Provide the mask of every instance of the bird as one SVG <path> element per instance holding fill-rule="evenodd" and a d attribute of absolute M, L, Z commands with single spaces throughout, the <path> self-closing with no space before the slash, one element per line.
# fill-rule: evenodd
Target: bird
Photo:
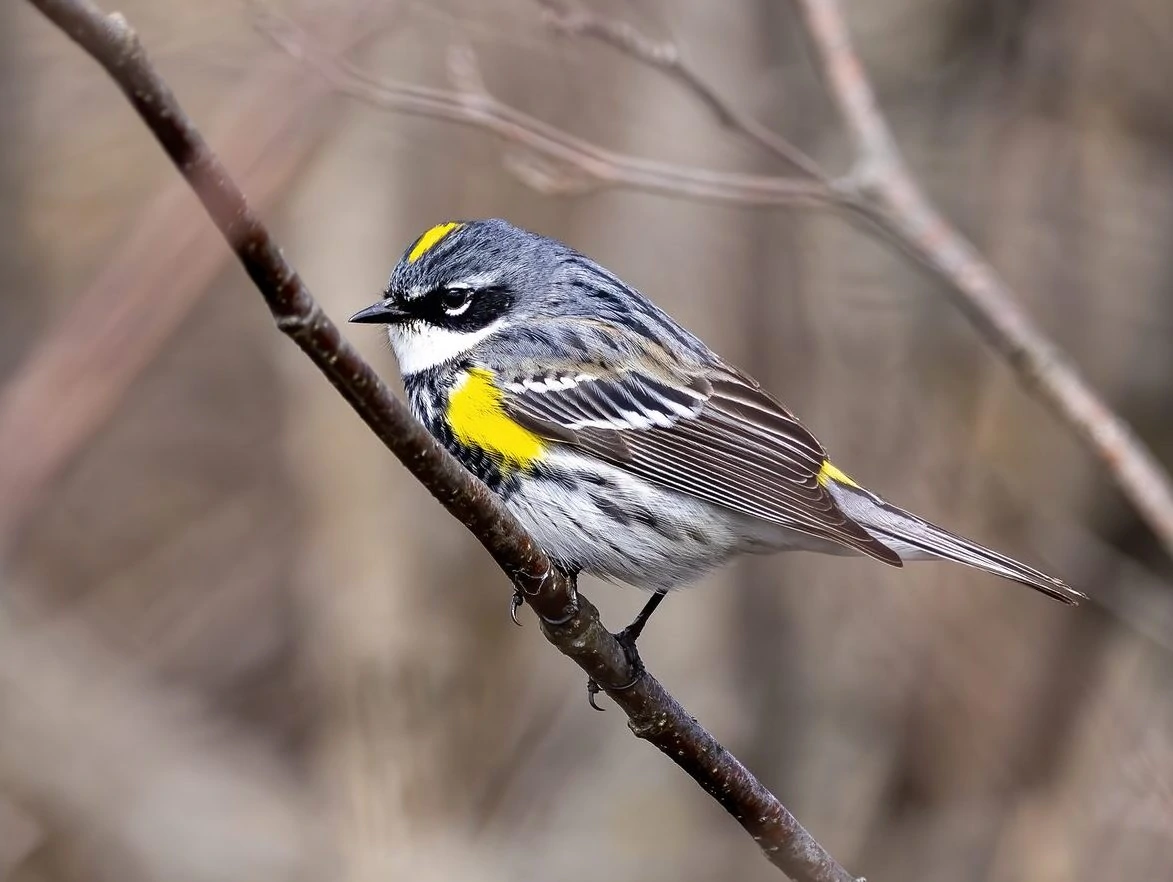
<path fill-rule="evenodd" d="M 493 218 L 437 223 L 405 249 L 378 301 L 350 317 L 350 322 L 384 324 L 413 414 L 466 469 L 487 485 L 557 566 L 574 575 L 583 572 L 653 592 L 640 614 L 619 636 L 630 654 L 649 617 L 669 590 L 686 584 L 740 554 L 803 550 L 870 557 L 893 567 L 924 559 L 953 561 L 1027 586 L 1064 603 L 1075 604 L 1086 596 L 1057 578 L 907 512 L 863 486 L 833 461 L 809 428 L 750 376 L 727 362 L 640 292 L 594 260 L 560 241 Z"/>

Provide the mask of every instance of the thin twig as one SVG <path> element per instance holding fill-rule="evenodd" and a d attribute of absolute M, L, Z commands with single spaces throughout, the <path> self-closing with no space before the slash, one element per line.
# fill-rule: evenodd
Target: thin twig
<path fill-rule="evenodd" d="M 596 680 L 628 715 L 632 732 L 657 746 L 701 785 L 751 834 L 772 864 L 801 882 L 849 882 L 850 876 L 801 826 L 785 807 L 679 705 L 650 674 L 643 674 L 632 688 L 616 690 L 608 685 L 626 683 L 633 674 L 622 648 L 603 626 L 593 605 L 576 592 L 573 578 L 555 569 L 542 551 L 485 488 L 440 447 L 343 338 L 283 256 L 267 230 L 147 58 L 133 31 L 120 14 L 105 15 L 88 0 L 29 0 L 105 68 L 192 187 L 262 295 L 281 330 L 292 338 L 382 441 L 427 489 L 479 539 L 538 615 L 546 638 Z"/>
<path fill-rule="evenodd" d="M 947 284 L 956 304 L 1019 375 L 1020 381 L 1084 439 L 1157 536 L 1169 555 L 1173 556 L 1173 484 L 1166 470 L 1127 424 L 1094 392 L 1074 365 L 1019 305 L 1012 290 L 987 260 L 934 208 L 906 167 L 851 41 L 837 0 L 795 0 L 814 50 L 815 60 L 856 146 L 858 172 L 852 177 L 861 197 L 852 206 L 880 226 Z"/>
<path fill-rule="evenodd" d="M 278 44 L 317 69 L 338 91 L 392 112 L 428 117 L 480 128 L 541 158 L 550 172 L 543 177 L 526 178 L 527 184 L 550 180 L 550 189 L 558 193 L 591 188 L 622 187 L 678 197 L 761 206 L 830 204 L 842 200 L 842 194 L 818 180 L 720 172 L 635 157 L 598 146 L 501 102 L 483 87 L 471 88 L 469 84 L 476 81 L 474 60 L 468 52 L 449 53 L 456 63 L 449 65 L 462 71 L 460 88 L 450 90 L 376 79 L 346 60 L 323 51 L 317 40 L 293 23 L 269 15 L 258 25 Z M 570 182 L 557 180 L 556 166 L 573 171 Z"/>
<path fill-rule="evenodd" d="M 582 8 L 572 9 L 557 0 L 536 0 L 550 26 L 567 35 L 590 38 L 609 46 L 644 64 L 662 71 L 694 95 L 723 127 L 739 133 L 795 167 L 813 180 L 828 184 L 824 171 L 816 161 L 787 139 L 726 101 L 712 85 L 686 61 L 679 47 L 674 43 L 651 39 L 628 22 L 601 18 Z"/>

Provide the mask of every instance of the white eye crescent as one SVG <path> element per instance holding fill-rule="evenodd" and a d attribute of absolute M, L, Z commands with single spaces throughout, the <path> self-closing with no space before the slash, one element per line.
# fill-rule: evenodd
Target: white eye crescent
<path fill-rule="evenodd" d="M 463 314 L 470 307 L 472 299 L 472 291 L 466 288 L 454 288 L 443 289 L 440 298 L 443 309 L 448 316 L 455 317 Z"/>

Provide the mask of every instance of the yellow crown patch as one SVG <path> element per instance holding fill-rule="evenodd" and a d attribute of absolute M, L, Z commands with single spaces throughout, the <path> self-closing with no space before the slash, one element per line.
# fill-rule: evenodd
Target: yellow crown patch
<path fill-rule="evenodd" d="M 410 264 L 415 262 L 432 249 L 443 239 L 448 235 L 464 225 L 456 222 L 446 222 L 434 226 L 425 232 L 415 243 L 408 255 L 407 262 Z"/>

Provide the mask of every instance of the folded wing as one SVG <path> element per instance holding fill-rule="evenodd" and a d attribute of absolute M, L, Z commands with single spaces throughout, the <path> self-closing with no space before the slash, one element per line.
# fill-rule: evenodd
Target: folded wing
<path fill-rule="evenodd" d="M 639 372 L 603 375 L 581 373 L 505 379 L 506 407 L 513 417 L 544 438 L 579 448 L 655 484 L 755 518 L 812 535 L 837 541 L 892 565 L 901 566 L 900 557 L 843 512 L 817 478 L 827 457 L 823 447 L 797 419 L 752 381 L 731 370 L 703 376 L 655 377 Z"/>

